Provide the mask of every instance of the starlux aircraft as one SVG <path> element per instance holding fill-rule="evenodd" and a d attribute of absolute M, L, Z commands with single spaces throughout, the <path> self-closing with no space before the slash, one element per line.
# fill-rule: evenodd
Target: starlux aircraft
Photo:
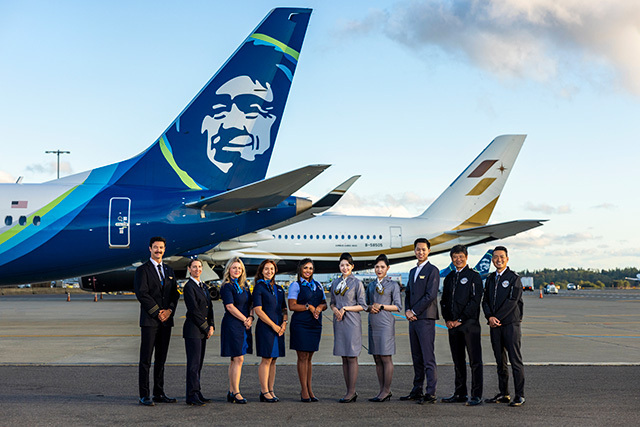
<path fill-rule="evenodd" d="M 393 264 L 414 259 L 413 243 L 416 238 L 425 237 L 431 241 L 431 254 L 447 252 L 456 244 L 471 246 L 505 238 L 542 225 L 545 220 L 516 220 L 494 224 L 488 224 L 490 218 L 525 139 L 526 135 L 503 135 L 494 139 L 480 154 L 422 214 L 413 218 L 338 215 L 326 214 L 270 232 L 262 232 L 269 240 L 254 242 L 253 247 L 240 250 L 225 251 L 224 242 L 204 254 L 200 255 L 201 259 L 222 259 L 234 255 L 242 257 L 249 270 L 263 259 L 276 259 L 280 273 L 295 271 L 298 260 L 304 257 L 312 257 L 316 273 L 334 273 L 338 271 L 338 258 L 343 251 L 351 253 L 357 270 L 372 268 L 377 254 L 385 253 Z"/>
<path fill-rule="evenodd" d="M 85 275 L 127 267 L 149 257 L 148 244 L 150 236 L 161 235 L 167 239 L 167 256 L 203 253 L 223 242 L 288 220 L 311 207 L 311 200 L 290 196 L 325 169 L 326 165 L 307 166 L 269 179 L 265 177 L 311 13 L 310 9 L 278 8 L 271 11 L 235 52 L 153 144 L 140 154 L 127 160 L 42 184 L 0 184 L 0 285 L 24 283 Z"/>

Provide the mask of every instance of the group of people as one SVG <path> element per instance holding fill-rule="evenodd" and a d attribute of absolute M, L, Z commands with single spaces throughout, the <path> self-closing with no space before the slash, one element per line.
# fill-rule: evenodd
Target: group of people
<path fill-rule="evenodd" d="M 357 401 L 358 358 L 362 348 L 361 310 L 368 312 L 368 351 L 374 358 L 380 391 L 368 401 L 381 402 L 390 400 L 393 369 L 392 356 L 396 353 L 394 312 L 402 311 L 401 290 L 398 282 L 388 278 L 389 260 L 383 253 L 376 258 L 374 268 L 377 279 L 366 287 L 352 274 L 354 263 L 350 253 L 343 253 L 339 260 L 340 276 L 331 283 L 328 303 L 323 286 L 313 279 L 314 265 L 310 257 L 299 261 L 296 280 L 290 284 L 286 298 L 284 289 L 274 281 L 278 266 L 274 260 L 265 260 L 259 265 L 252 292 L 248 286 L 245 267 L 240 258 L 232 258 L 226 263 L 220 293 L 225 310 L 220 333 L 221 356 L 230 358 L 227 402 L 243 404 L 248 402 L 239 390 L 244 355 L 253 353 L 252 327 L 256 316 L 255 339 L 256 355 L 262 358 L 258 370 L 261 402 L 279 402 L 274 390 L 277 358 L 285 356 L 285 330 L 290 329 L 290 349 L 296 351 L 301 403 L 319 402 L 312 389 L 312 356 L 318 350 L 322 332 L 322 312 L 330 308 L 333 313 L 334 355 L 341 357 L 346 390 L 339 403 L 348 403 Z M 492 349 L 496 358 L 500 393 L 484 402 L 521 406 L 524 402 L 524 373 L 520 348 L 520 324 L 523 312 L 522 287 L 519 277 L 507 267 L 507 249 L 502 246 L 495 247 L 492 261 L 497 270 L 487 278 L 484 288 L 479 274 L 467 266 L 467 249 L 457 244 L 450 253 L 455 269 L 445 279 L 440 306 L 448 331 L 452 357 L 455 367 L 455 391 L 451 397 L 440 399 L 445 403 L 464 402 L 471 407 L 482 403 L 483 378 L 479 315 L 482 307 L 490 329 Z M 175 311 L 179 298 L 175 273 L 162 260 L 166 244 L 162 236 L 150 239 L 150 260 L 136 269 L 135 292 L 141 306 L 140 318 L 141 338 L 139 370 L 140 404 L 148 406 L 178 401 L 165 395 L 163 386 L 164 368 Z M 424 403 L 436 402 L 437 369 L 434 350 L 436 321 L 439 317 L 437 299 L 440 271 L 428 261 L 430 241 L 420 238 L 413 243 L 418 265 L 409 272 L 404 304 L 405 316 L 409 323 L 410 346 L 414 370 L 413 388 L 409 394 L 399 398 Z M 214 314 L 208 289 L 200 279 L 202 262 L 194 258 L 188 265 L 190 278 L 184 287 L 184 300 L 187 310 L 183 331 L 187 359 L 186 404 L 200 406 L 210 401 L 201 393 L 200 380 L 207 340 L 214 334 Z M 511 363 L 516 395 L 511 400 L 508 389 L 507 357 Z M 467 394 L 465 350 L 469 355 L 472 377 L 471 396 Z M 149 385 L 149 373 L 155 349 L 153 398 Z"/>

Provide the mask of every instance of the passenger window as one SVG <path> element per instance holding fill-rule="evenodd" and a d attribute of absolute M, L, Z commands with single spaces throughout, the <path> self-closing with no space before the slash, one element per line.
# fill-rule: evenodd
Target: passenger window
<path fill-rule="evenodd" d="M 286 235 L 284 235 L 284 239 L 288 239 L 288 236 Z"/>
<path fill-rule="evenodd" d="M 13 219 L 12 216 L 9 215 L 5 217 L 5 221 L 4 221 L 6 226 L 11 226 L 12 224 Z"/>
<path fill-rule="evenodd" d="M 361 240 L 364 239 L 363 235 L 360 235 L 360 238 Z"/>
<path fill-rule="evenodd" d="M 312 239 L 313 239 L 313 235 L 309 235 L 309 238 Z"/>
<path fill-rule="evenodd" d="M 38 226 L 40 225 L 41 221 L 41 217 L 39 216 L 34 216 L 33 221 L 33 225 Z"/>
<path fill-rule="evenodd" d="M 306 239 L 307 239 L 307 235 L 304 235 L 303 238 Z"/>
<path fill-rule="evenodd" d="M 22 226 L 26 225 L 27 221 L 27 217 L 25 216 L 20 216 L 18 222 L 20 223 L 18 224 Z"/>
<path fill-rule="evenodd" d="M 382 240 L 383 236 L 382 238 L 382 235 L 379 235 L 379 239 Z"/>
<path fill-rule="evenodd" d="M 341 239 L 344 240 L 345 238 L 344 234 L 343 236 L 342 234 Z"/>
<path fill-rule="evenodd" d="M 351 235 L 346 236 L 349 238 L 347 239 L 351 239 Z"/>
<path fill-rule="evenodd" d="M 332 235 L 329 235 L 329 239 L 332 239 Z"/>
<path fill-rule="evenodd" d="M 298 234 L 297 239 L 300 239 L 300 235 L 299 236 Z"/>
<path fill-rule="evenodd" d="M 375 241 L 376 237 L 375 234 L 374 236 L 373 234 L 372 239 L 374 239 Z"/>
<path fill-rule="evenodd" d="M 326 235 L 323 235 L 322 238 L 325 239 L 326 239 Z"/>

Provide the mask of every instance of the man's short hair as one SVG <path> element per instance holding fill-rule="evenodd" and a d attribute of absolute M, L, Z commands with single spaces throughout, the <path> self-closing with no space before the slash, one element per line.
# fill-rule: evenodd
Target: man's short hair
<path fill-rule="evenodd" d="M 451 258 L 454 254 L 458 253 L 462 253 L 466 256 L 468 256 L 468 252 L 466 246 L 458 244 L 459 245 L 455 245 L 450 251 L 450 254 Z"/>
<path fill-rule="evenodd" d="M 494 254 L 496 250 L 497 251 L 504 251 L 507 256 L 508 256 L 508 252 L 506 247 L 502 246 L 496 246 L 494 249 Z"/>
<path fill-rule="evenodd" d="M 431 245 L 428 239 L 424 238 L 417 238 L 414 242 L 414 249 L 416 248 L 419 243 L 425 243 L 426 245 L 429 250 Z"/>
<path fill-rule="evenodd" d="M 160 236 L 156 236 L 151 238 L 149 243 L 149 247 L 152 247 L 155 242 L 163 242 L 166 247 L 166 239 Z"/>

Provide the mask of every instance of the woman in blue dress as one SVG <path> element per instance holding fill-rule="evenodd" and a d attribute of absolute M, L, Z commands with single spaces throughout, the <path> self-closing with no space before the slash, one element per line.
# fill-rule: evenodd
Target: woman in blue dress
<path fill-rule="evenodd" d="M 260 401 L 270 403 L 280 401 L 273 392 L 274 388 L 277 357 L 285 357 L 285 345 L 284 334 L 286 329 L 288 312 L 286 306 L 284 291 L 282 287 L 276 284 L 275 277 L 277 270 L 276 263 L 272 260 L 264 260 L 259 266 L 255 279 L 255 283 L 252 295 L 254 310 L 258 318 L 255 331 L 256 339 L 256 354 L 262 358 L 258 370 L 260 386 L 261 386 Z"/>
<path fill-rule="evenodd" d="M 333 323 L 334 337 L 334 345 L 333 354 L 342 358 L 343 373 L 347 390 L 345 394 L 338 402 L 347 403 L 355 402 L 358 395 L 355 389 L 358 373 L 358 359 L 362 346 L 362 332 L 360 311 L 367 310 L 364 288 L 361 281 L 356 278 L 351 274 L 354 267 L 352 256 L 348 253 L 343 253 L 340 258 L 339 267 L 342 275 L 331 283 L 331 299 L 330 305 L 334 315 Z"/>
<path fill-rule="evenodd" d="M 297 369 L 301 386 L 301 402 L 316 402 L 320 400 L 314 396 L 312 389 L 312 361 L 313 353 L 318 351 L 322 328 L 322 311 L 326 310 L 327 306 L 323 287 L 313 279 L 314 265 L 310 258 L 305 258 L 298 263 L 297 280 L 289 285 L 288 302 L 289 308 L 293 313 L 291 317 L 290 338 L 290 348 L 297 351 Z"/>
<path fill-rule="evenodd" d="M 230 357 L 229 376 L 229 390 L 226 401 L 233 403 L 246 403 L 247 401 L 240 393 L 239 387 L 241 372 L 245 354 L 252 354 L 252 343 L 251 328 L 253 320 L 252 309 L 252 299 L 249 289 L 246 285 L 246 271 L 243 263 L 237 256 L 229 260 L 224 268 L 223 283 L 220 292 L 225 311 L 221 324 L 221 357 Z"/>
<path fill-rule="evenodd" d="M 378 394 L 368 400 L 374 402 L 381 402 L 388 401 L 392 395 L 390 388 L 394 370 L 392 356 L 396 352 L 395 339 L 395 319 L 392 313 L 400 311 L 401 307 L 400 287 L 397 281 L 390 279 L 387 275 L 389 268 L 389 262 L 386 255 L 382 254 L 376 258 L 374 269 L 377 279 L 369 283 L 366 293 L 366 301 L 369 307 L 368 338 L 368 351 L 374 358 L 380 389 Z"/>

